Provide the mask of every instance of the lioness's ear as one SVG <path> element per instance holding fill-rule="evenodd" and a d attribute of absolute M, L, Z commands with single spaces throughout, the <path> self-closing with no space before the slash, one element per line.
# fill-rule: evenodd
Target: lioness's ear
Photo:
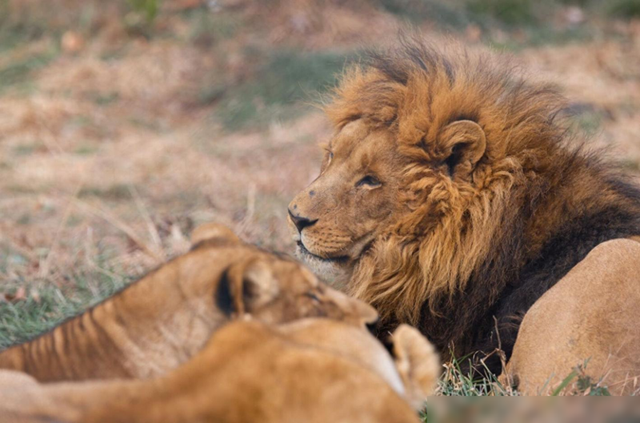
<path fill-rule="evenodd" d="M 445 162 L 448 167 L 451 176 L 467 177 L 474 170 L 475 166 L 485 153 L 486 147 L 486 137 L 482 128 L 475 122 L 468 120 L 460 120 L 447 125 L 440 134 L 439 141 L 441 149 L 445 152 L 446 157 Z"/>
<path fill-rule="evenodd" d="M 437 383 L 441 370 L 439 357 L 434 347 L 417 329 L 402 323 L 393 333 L 391 339 L 393 346 L 392 352 L 398 373 L 402 380 L 406 390 L 405 395 L 416 410 L 422 409 L 427 396 L 432 395 Z"/>
<path fill-rule="evenodd" d="M 191 235 L 191 244 L 193 246 L 204 241 L 219 239 L 227 241 L 231 243 L 240 243 L 240 239 L 236 236 L 234 232 L 226 226 L 218 223 L 205 223 L 195 228 Z"/>
<path fill-rule="evenodd" d="M 256 259 L 234 264 L 224 271 L 218 286 L 216 302 L 221 311 L 228 315 L 235 313 L 238 315 L 248 314 L 275 298 L 279 292 L 279 285 L 270 268 L 267 262 L 260 259 Z"/>

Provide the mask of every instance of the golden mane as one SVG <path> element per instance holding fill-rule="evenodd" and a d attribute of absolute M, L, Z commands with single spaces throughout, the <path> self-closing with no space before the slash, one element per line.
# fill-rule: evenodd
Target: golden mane
<path fill-rule="evenodd" d="M 368 64 L 355 66 L 345 73 L 331 103 L 325 109 L 332 122 L 339 128 L 356 119 L 364 119 L 374 126 L 384 126 L 395 132 L 399 152 L 411 160 L 403 171 L 405 183 L 401 198 L 411 210 L 392 228 L 384 239 L 374 244 L 372 252 L 360 262 L 349 285 L 354 296 L 376 305 L 385 319 L 393 312 L 398 320 L 418 324 L 423 304 L 428 303 L 433 313 L 444 298 L 465 289 L 465 285 L 487 258 L 491 246 L 501 238 L 505 221 L 515 218 L 512 186 L 524 183 L 527 169 L 548 165 L 563 138 L 564 130 L 557 117 L 565 104 L 563 97 L 551 85 L 537 85 L 526 83 L 520 72 L 504 58 L 496 59 L 485 53 L 472 52 L 450 42 L 439 48 L 416 40 L 405 40 L 400 47 L 385 53 L 373 53 Z M 487 141 L 486 152 L 468 181 L 439 177 L 432 165 L 447 157 L 438 144 L 438 137 L 449 123 L 462 119 L 473 120 L 484 129 Z"/>
<path fill-rule="evenodd" d="M 336 128 L 319 177 L 293 199 L 289 209 L 289 222 L 298 240 L 300 255 L 320 273 L 344 283 L 348 292 L 378 308 L 381 318 L 380 334 L 392 330 L 399 323 L 414 324 L 435 343 L 446 358 L 453 346 L 458 356 L 476 353 L 490 354 L 499 346 L 509 358 L 521 318 L 538 299 L 601 242 L 640 235 L 640 191 L 595 151 L 588 153 L 568 132 L 566 100 L 552 85 L 526 81 L 525 75 L 506 58 L 467 49 L 450 42 L 433 45 L 407 37 L 387 52 L 368 54 L 368 59 L 346 71 L 326 111 Z M 495 355 L 483 364 L 492 372 L 500 372 L 499 358 Z"/>

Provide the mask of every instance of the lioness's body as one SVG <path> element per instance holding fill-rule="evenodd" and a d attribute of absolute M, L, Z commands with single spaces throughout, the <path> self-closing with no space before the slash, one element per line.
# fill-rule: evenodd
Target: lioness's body
<path fill-rule="evenodd" d="M 630 394 L 640 392 L 640 243 L 632 240 L 612 240 L 599 245 L 530 308 L 522 321 L 511 359 L 507 366 L 505 382 L 513 383 L 522 394 L 546 394 L 553 391 L 577 366 L 582 365 L 584 374 L 578 373 L 582 377 L 589 376 L 592 382 L 608 388 L 611 394 Z M 576 376 L 565 390 L 570 392 L 575 390 Z"/>
<path fill-rule="evenodd" d="M 417 327 L 437 345 L 446 357 L 452 349 L 456 357 L 478 353 L 490 354 L 499 346 L 510 357 L 520 321 L 530 306 L 602 241 L 640 235 L 640 190 L 595 155 L 569 143 L 567 127 L 561 118 L 566 102 L 553 86 L 530 83 L 507 61 L 449 43 L 436 46 L 413 40 L 374 56 L 345 74 L 327 111 L 336 132 L 328 144 L 319 177 L 293 199 L 289 207 L 290 222 L 301 258 L 318 273 L 334 280 L 349 293 L 374 305 L 381 315 L 383 332 L 404 321 Z M 497 375 L 502 370 L 498 354 L 484 363 Z"/>
<path fill-rule="evenodd" d="M 66 321 L 47 333 L 29 342 L 15 346 L 0 353 L 0 368 L 24 371 L 41 381 L 73 380 L 113 378 L 147 378 L 160 375 L 186 361 L 202 348 L 215 330 L 229 320 L 247 314 L 269 323 L 282 323 L 303 317 L 322 316 L 362 323 L 375 321 L 377 314 L 371 307 L 320 284 L 312 274 L 294 261 L 283 259 L 240 242 L 233 236 L 222 237 L 210 227 L 206 227 L 194 236 L 199 243 L 188 253 L 162 266 L 107 300 L 76 317 Z"/>
<path fill-rule="evenodd" d="M 214 423 L 361 422 L 418 422 L 417 415 L 408 402 L 419 405 L 431 391 L 438 374 L 437 358 L 431 345 L 413 328 L 401 327 L 394 336 L 394 348 L 398 356 L 395 363 L 382 345 L 363 329 L 328 319 L 311 319 L 290 324 L 278 329 L 253 321 L 239 321 L 231 323 L 217 331 L 203 350 L 190 361 L 164 377 L 149 381 L 111 381 L 47 384 L 5 382 L 0 412 L 11 423 L 30 423 L 53 420 L 68 423 L 118 422 L 127 423 Z M 0 383 L 10 378 L 7 374 L 0 376 Z"/>

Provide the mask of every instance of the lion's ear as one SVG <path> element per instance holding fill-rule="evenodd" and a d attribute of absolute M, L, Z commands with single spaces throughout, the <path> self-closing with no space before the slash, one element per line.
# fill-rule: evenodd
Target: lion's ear
<path fill-rule="evenodd" d="M 486 137 L 483 129 L 475 122 L 468 120 L 460 120 L 447 125 L 440 134 L 439 140 L 441 149 L 445 152 L 445 162 L 449 169 L 450 175 L 453 177 L 459 176 L 465 178 L 472 172 L 475 166 L 485 153 L 486 147 Z"/>
<path fill-rule="evenodd" d="M 224 240 L 230 243 L 240 243 L 240 240 L 234 232 L 226 226 L 218 223 L 205 223 L 195 228 L 191 236 L 191 243 L 193 247 L 200 243 L 211 240 Z"/>
<path fill-rule="evenodd" d="M 256 309 L 274 299 L 279 294 L 279 285 L 266 261 L 259 259 L 233 264 L 225 270 L 220 279 L 217 291 L 216 302 L 221 311 L 228 315 L 235 313 L 238 315 L 249 314 Z"/>

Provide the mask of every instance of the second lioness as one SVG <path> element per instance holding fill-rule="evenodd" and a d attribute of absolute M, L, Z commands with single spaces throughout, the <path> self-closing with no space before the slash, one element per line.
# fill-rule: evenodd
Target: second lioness
<path fill-rule="evenodd" d="M 438 357 L 430 343 L 414 328 L 404 325 L 395 330 L 391 338 L 393 356 L 364 328 L 331 319 L 315 319 L 311 318 L 282 325 L 269 325 L 249 319 L 239 319 L 220 328 L 193 359 L 162 377 L 149 380 L 111 380 L 41 384 L 19 372 L 0 371 L 0 413 L 3 423 L 40 423 L 45 422 L 78 423 L 265 423 L 418 423 L 419 419 L 415 411 L 423 406 L 427 395 L 432 393 L 439 372 Z"/>
<path fill-rule="evenodd" d="M 362 302 L 350 298 L 322 284 L 308 271 L 296 262 L 279 257 L 242 243 L 225 227 L 208 225 L 195 230 L 193 250 L 173 260 L 147 275 L 111 298 L 58 326 L 51 331 L 29 342 L 12 347 L 0 354 L 0 368 L 24 371 L 41 381 L 76 380 L 114 378 L 147 378 L 161 375 L 187 361 L 202 348 L 215 330 L 229 320 L 247 314 L 267 323 L 282 323 L 305 317 L 327 317 L 359 324 L 371 323 L 378 318 L 375 310 Z"/>

